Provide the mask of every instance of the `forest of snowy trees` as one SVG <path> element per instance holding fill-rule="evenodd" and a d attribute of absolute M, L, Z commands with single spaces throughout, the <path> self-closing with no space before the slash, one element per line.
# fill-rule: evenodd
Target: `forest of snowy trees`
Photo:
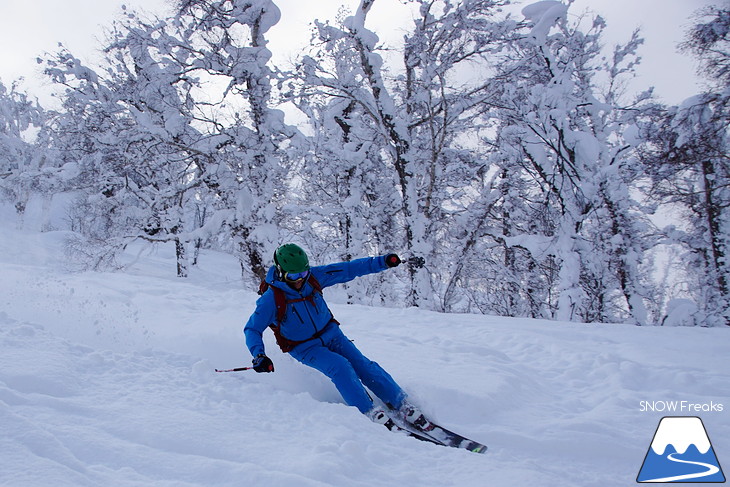
<path fill-rule="evenodd" d="M 355 9 L 328 22 L 314 20 L 311 42 L 290 65 L 273 65 L 266 34 L 282 15 L 274 0 L 178 0 L 173 16 L 153 19 L 128 10 L 111 28 L 101 64 L 90 67 L 65 48 L 38 61 L 58 89 L 59 109 L 47 109 L 15 86 L 0 85 L 0 197 L 14 205 L 20 226 L 30 200 L 66 205 L 69 256 L 91 269 L 114 268 L 116 255 L 133 241 L 175 243 L 178 275 L 185 278 L 204 248 L 230 252 L 240 260 L 243 286 L 254 289 L 279 244 L 291 241 L 306 247 L 316 264 L 393 251 L 411 259 L 397 286 L 380 284 L 378 277 L 349 285 L 350 302 L 424 307 L 445 312 L 469 312 L 590 322 L 620 322 L 644 325 L 730 325 L 730 171 L 728 145 L 730 114 L 730 8 L 725 4 L 699 11 L 681 47 L 697 60 L 708 88 L 675 107 L 659 103 L 649 87 L 637 94 L 625 89 L 638 64 L 642 40 L 639 31 L 618 46 L 606 46 L 602 17 L 573 11 L 572 2 L 544 1 L 525 6 L 520 16 L 504 14 L 507 0 L 409 0 L 415 17 L 398 52 L 385 55 L 377 33 L 366 27 L 369 11 L 376 0 L 361 0 Z M 284 116 L 294 110 L 307 122 L 293 127 Z"/>

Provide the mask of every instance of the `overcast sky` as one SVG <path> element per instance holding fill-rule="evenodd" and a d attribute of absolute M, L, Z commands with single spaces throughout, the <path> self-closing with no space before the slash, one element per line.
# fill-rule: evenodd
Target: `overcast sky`
<path fill-rule="evenodd" d="M 104 30 L 121 11 L 121 4 L 160 15 L 169 12 L 169 0 L 36 0 L 24 2 L 12 0 L 0 0 L 0 80 L 7 85 L 21 76 L 27 79 L 22 85 L 27 92 L 43 94 L 36 57 L 46 52 L 53 52 L 60 41 L 73 53 L 87 62 L 92 62 L 102 39 Z M 635 84 L 637 89 L 654 85 L 659 96 L 667 103 L 676 103 L 700 91 L 699 81 L 694 75 L 695 66 L 691 58 L 676 54 L 676 46 L 682 39 L 690 22 L 690 16 L 697 9 L 708 4 L 720 4 L 722 0 L 575 0 L 569 12 L 575 16 L 588 8 L 606 18 L 609 44 L 626 40 L 634 28 L 640 27 L 646 42 L 641 50 L 642 64 L 638 70 L 641 77 Z M 284 52 L 306 44 L 309 39 L 309 24 L 314 19 L 334 19 L 341 4 L 355 10 L 360 0 L 273 0 L 282 12 L 282 21 L 270 31 L 270 49 L 281 58 L 286 56 Z M 402 26 L 407 25 L 409 18 L 401 0 L 376 0 L 366 25 L 378 33 L 382 40 L 395 42 L 402 37 Z M 523 6 L 533 2 L 528 0 L 519 3 Z"/>

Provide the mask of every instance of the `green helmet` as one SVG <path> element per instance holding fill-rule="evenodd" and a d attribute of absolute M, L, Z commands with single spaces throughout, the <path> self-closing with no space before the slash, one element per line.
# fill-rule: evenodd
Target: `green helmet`
<path fill-rule="evenodd" d="M 291 243 L 280 246 L 274 253 L 274 261 L 277 267 L 284 273 L 297 273 L 306 271 L 310 268 L 308 258 L 303 249 L 296 245 Z"/>

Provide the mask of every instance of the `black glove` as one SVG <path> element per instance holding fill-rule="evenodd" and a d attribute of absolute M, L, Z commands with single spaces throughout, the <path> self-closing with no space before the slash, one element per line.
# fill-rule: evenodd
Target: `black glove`
<path fill-rule="evenodd" d="M 422 257 L 420 257 L 413 256 L 406 260 L 410 266 L 415 269 L 418 268 L 423 268 L 425 265 L 425 259 Z"/>
<path fill-rule="evenodd" d="M 387 266 L 391 268 L 397 266 L 401 263 L 401 259 L 395 254 L 387 254 L 385 258 L 385 262 Z"/>
<path fill-rule="evenodd" d="M 267 372 L 265 373 L 274 372 L 274 366 L 272 360 L 264 354 L 258 354 L 252 361 L 253 365 L 253 369 L 258 373 Z"/>

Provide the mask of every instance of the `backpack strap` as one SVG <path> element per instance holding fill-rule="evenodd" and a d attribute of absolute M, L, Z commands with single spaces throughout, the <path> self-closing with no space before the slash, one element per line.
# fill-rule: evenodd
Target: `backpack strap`
<path fill-rule="evenodd" d="M 268 282 L 264 279 L 265 280 L 262 280 L 259 286 L 258 293 L 259 296 L 263 295 L 269 288 L 270 286 Z"/>
<path fill-rule="evenodd" d="M 276 310 L 276 318 L 277 324 L 281 324 L 286 316 L 287 306 L 290 301 L 286 299 L 286 296 L 283 290 L 272 286 L 272 290 L 274 294 L 274 299 Z"/>
<path fill-rule="evenodd" d="M 312 286 L 314 290 L 320 294 L 324 294 L 322 292 L 322 287 L 318 280 L 314 277 L 314 275 L 310 272 L 309 278 L 308 279 L 308 283 Z"/>
<path fill-rule="evenodd" d="M 282 290 L 276 287 L 268 285 L 270 284 L 264 280 L 260 284 L 258 292 L 259 295 L 263 295 L 267 290 L 271 289 L 274 295 L 274 298 L 276 310 L 276 319 L 277 323 L 281 323 L 285 317 L 287 305 L 289 301 L 287 301 L 285 294 Z"/>

